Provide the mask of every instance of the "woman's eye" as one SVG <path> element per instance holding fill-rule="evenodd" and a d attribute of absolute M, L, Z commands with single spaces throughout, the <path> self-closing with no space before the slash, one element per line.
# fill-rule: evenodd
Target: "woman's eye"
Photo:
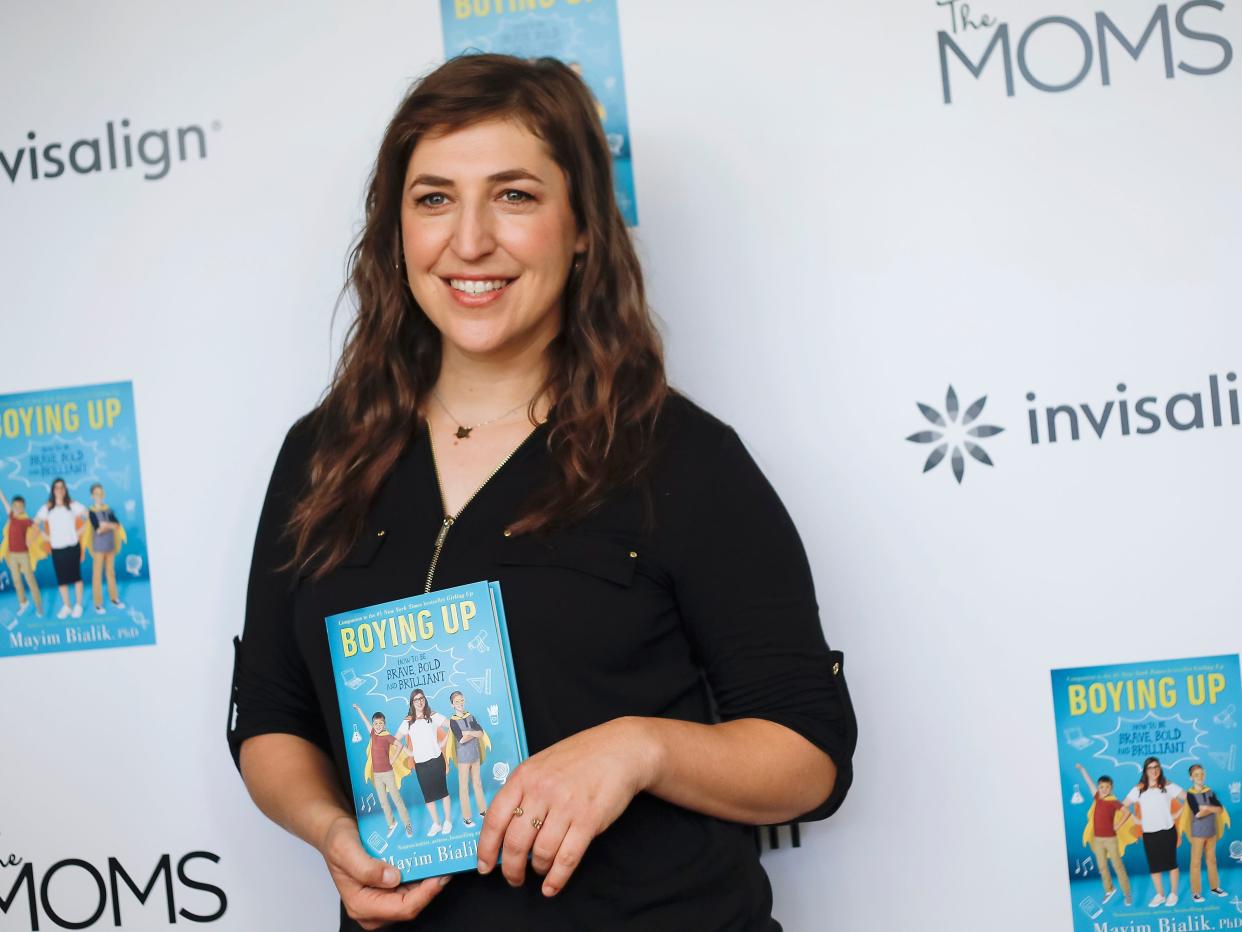
<path fill-rule="evenodd" d="M 443 206 L 447 201 L 447 197 L 443 193 L 437 192 L 433 192 L 416 199 L 419 205 L 430 207 L 438 207 Z"/>
<path fill-rule="evenodd" d="M 506 203 L 517 204 L 535 200 L 534 196 L 527 192 L 515 189 L 508 189 L 502 193 L 501 197 Z"/>

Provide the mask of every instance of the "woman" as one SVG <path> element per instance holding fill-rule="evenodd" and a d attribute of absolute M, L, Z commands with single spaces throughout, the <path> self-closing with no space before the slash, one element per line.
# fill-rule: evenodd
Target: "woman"
<path fill-rule="evenodd" d="M 279 455 L 260 520 L 234 686 L 236 714 L 231 740 L 245 782 L 260 810 L 321 851 L 342 898 L 343 930 L 413 919 L 411 930 L 490 921 L 514 929 L 779 930 L 750 826 L 831 814 L 850 785 L 855 726 L 838 655 L 823 642 L 806 555 L 786 511 L 734 432 L 666 387 L 660 346 L 644 299 L 641 272 L 612 193 L 610 158 L 588 89 L 560 62 L 480 55 L 454 59 L 423 79 L 401 103 L 381 143 L 366 202 L 367 220 L 350 265 L 358 312 L 331 388 L 318 408 L 292 428 Z M 513 771 L 488 808 L 478 840 L 478 872 L 397 887 L 397 872 L 363 853 L 349 801 L 347 762 L 322 619 L 329 614 L 411 594 L 489 578 L 501 581 L 531 757 Z"/>
<path fill-rule="evenodd" d="M 71 499 L 65 481 L 57 477 L 52 484 L 47 502 L 39 508 L 34 520 L 41 532 L 49 539 L 52 552 L 53 567 L 61 598 L 61 608 L 56 615 L 60 620 L 69 617 L 80 618 L 82 614 L 83 584 L 80 567 L 83 555 L 80 541 L 85 530 L 87 511 L 81 504 Z M 74 603 L 70 608 L 69 585 L 74 586 Z"/>
<path fill-rule="evenodd" d="M 444 748 L 448 735 L 448 720 L 442 715 L 431 710 L 423 689 L 416 689 L 411 693 L 408 713 L 398 730 L 396 737 L 414 763 L 418 781 L 431 823 L 427 835 L 448 834 L 452 829 L 451 808 L 446 779 L 447 765 Z M 440 821 L 435 803 L 443 801 L 444 819 Z"/>
<path fill-rule="evenodd" d="M 1178 901 L 1179 872 L 1176 851 L 1179 840 L 1176 828 L 1176 811 L 1185 800 L 1185 791 L 1165 777 L 1159 759 L 1153 756 L 1144 760 L 1142 776 L 1123 801 L 1126 806 L 1136 805 L 1135 815 L 1142 827 L 1144 849 L 1148 865 L 1157 892 L 1148 905 L 1153 908 L 1162 905 L 1173 907 Z M 1166 871 L 1170 873 L 1170 889 L 1166 899 L 1163 876 Z"/>

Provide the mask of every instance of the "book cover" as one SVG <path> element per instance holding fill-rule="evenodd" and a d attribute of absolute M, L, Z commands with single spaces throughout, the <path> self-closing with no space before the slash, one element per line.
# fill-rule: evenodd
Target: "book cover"
<path fill-rule="evenodd" d="M 477 842 L 486 806 L 528 753 L 499 583 L 481 582 L 373 605 L 325 618 L 360 836 L 366 851 L 398 868 L 405 882 L 477 867 Z"/>
<path fill-rule="evenodd" d="M 1066 868 L 1075 932 L 1118 932 L 1145 929 L 1173 932 L 1242 928 L 1242 834 L 1237 823 L 1242 813 L 1242 769 L 1239 754 L 1242 701 L 1238 654 L 1054 670 L 1052 680 L 1066 846 Z"/>
<path fill-rule="evenodd" d="M 501 53 L 529 59 L 547 56 L 559 59 L 579 74 L 590 88 L 612 157 L 615 198 L 627 226 L 638 226 L 631 145 L 616 0 L 552 0 L 441 0 L 441 16 L 446 58 L 473 52 Z"/>
<path fill-rule="evenodd" d="M 132 382 L 127 381 L 0 395 L 0 658 L 156 643 Z"/>

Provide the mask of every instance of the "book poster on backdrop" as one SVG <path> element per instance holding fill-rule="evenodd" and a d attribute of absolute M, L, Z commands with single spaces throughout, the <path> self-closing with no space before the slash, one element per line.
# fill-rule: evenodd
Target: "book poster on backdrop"
<path fill-rule="evenodd" d="M 1066 867 L 1075 932 L 1116 932 L 1145 929 L 1181 932 L 1242 928 L 1242 834 L 1237 823 L 1242 813 L 1242 768 L 1240 760 L 1242 705 L 1238 654 L 1055 670 L 1051 673 L 1066 843 Z"/>
<path fill-rule="evenodd" d="M 487 806 L 528 752 L 499 583 L 480 582 L 334 614 L 325 620 L 360 837 L 367 851 L 397 867 L 405 882 L 477 867 L 477 844 Z"/>
<path fill-rule="evenodd" d="M 49 652 L 154 644 L 155 638 L 132 383 L 123 382 L 0 395 L 0 505 L 3 530 L 0 539 L 0 657 L 26 656 Z"/>
<path fill-rule="evenodd" d="M 616 200 L 626 224 L 632 227 L 638 224 L 629 129 L 616 0 L 545 0 L 537 5 L 533 0 L 517 3 L 494 0 L 440 0 L 446 58 L 469 52 L 501 53 L 529 59 L 546 56 L 559 59 L 583 77 L 593 95 L 612 157 Z"/>

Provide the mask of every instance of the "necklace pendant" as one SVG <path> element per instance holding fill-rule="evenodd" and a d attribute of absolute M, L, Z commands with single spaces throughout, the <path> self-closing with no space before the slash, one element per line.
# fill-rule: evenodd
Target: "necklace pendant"
<path fill-rule="evenodd" d="M 459 425 L 456 432 L 456 437 L 459 439 L 468 439 L 473 428 L 469 428 L 464 426 Z"/>

